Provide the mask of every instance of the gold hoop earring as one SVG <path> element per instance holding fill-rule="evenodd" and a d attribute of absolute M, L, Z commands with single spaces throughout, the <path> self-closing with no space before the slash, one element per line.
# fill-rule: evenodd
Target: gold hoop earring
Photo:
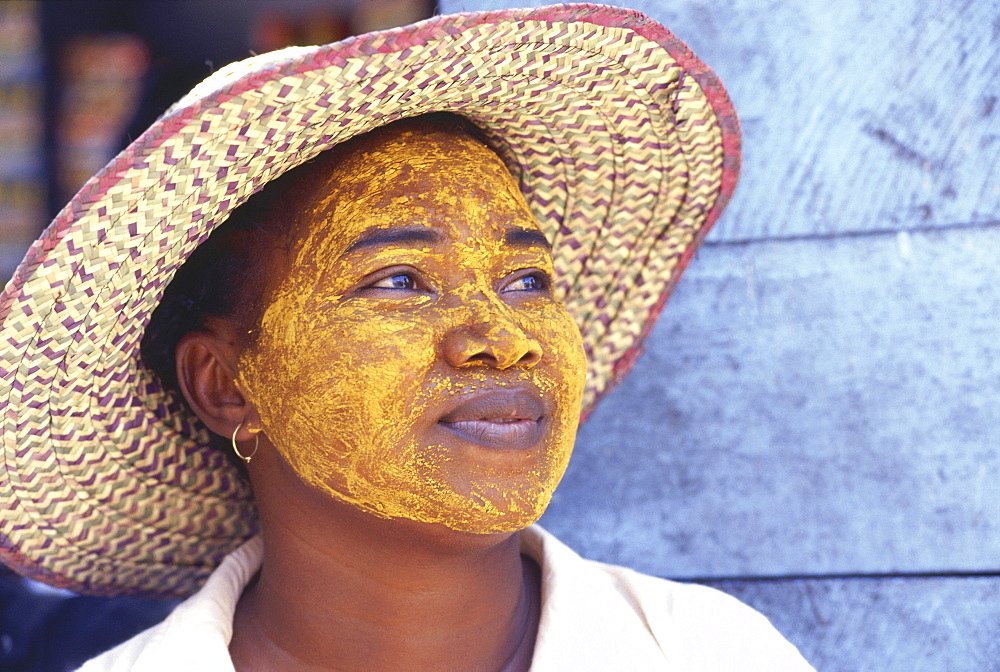
<path fill-rule="evenodd" d="M 231 442 L 234 453 L 247 464 L 249 464 L 252 458 L 256 453 L 259 447 L 259 432 L 252 432 L 255 436 L 255 442 L 253 451 L 248 455 L 243 455 L 238 448 L 236 441 L 236 435 L 242 427 L 243 423 L 239 423 L 235 429 L 231 439 Z"/>

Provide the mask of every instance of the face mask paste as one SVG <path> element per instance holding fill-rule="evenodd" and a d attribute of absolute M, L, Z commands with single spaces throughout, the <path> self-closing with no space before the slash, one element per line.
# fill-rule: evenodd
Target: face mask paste
<path fill-rule="evenodd" d="M 371 514 L 442 524 L 454 530 L 477 533 L 509 532 L 528 526 L 540 517 L 565 469 L 575 439 L 586 366 L 579 330 L 561 304 L 546 290 L 538 291 L 525 268 L 552 274 L 549 252 L 540 245 L 512 245 L 505 235 L 511 228 L 534 231 L 538 229 L 512 177 L 493 153 L 467 136 L 437 131 L 388 131 L 344 155 L 298 218 L 287 267 L 269 280 L 270 290 L 259 330 L 241 357 L 238 383 L 258 408 L 266 434 L 303 481 Z M 535 398 L 544 410 L 540 438 L 529 447 L 498 449 L 460 440 L 437 423 L 448 409 L 472 396 L 502 389 Z M 486 348 L 492 364 L 475 359 Z"/>

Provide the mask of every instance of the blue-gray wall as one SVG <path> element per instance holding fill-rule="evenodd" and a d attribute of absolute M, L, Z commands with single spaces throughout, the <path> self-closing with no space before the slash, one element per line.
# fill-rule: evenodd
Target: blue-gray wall
<path fill-rule="evenodd" d="M 736 197 L 674 293 L 635 370 L 583 427 L 573 463 L 544 523 L 584 554 L 663 576 L 709 580 L 764 610 L 820 670 L 1000 670 L 1000 282 L 1000 4 L 987 0 L 956 2 L 867 1 L 637 0 L 630 4 L 664 23 L 720 74 L 743 121 L 745 163 Z M 443 0 L 443 12 L 525 4 L 523 0 Z"/>

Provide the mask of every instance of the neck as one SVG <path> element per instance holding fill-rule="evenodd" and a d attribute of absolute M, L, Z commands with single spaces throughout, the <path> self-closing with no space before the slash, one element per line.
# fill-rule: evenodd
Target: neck
<path fill-rule="evenodd" d="M 471 535 L 406 521 L 378 519 L 308 489 L 290 498 L 286 490 L 278 508 L 258 495 L 265 546 L 264 562 L 258 580 L 246 591 L 237 608 L 231 651 L 237 670 L 422 670 L 527 670 L 537 625 L 538 601 L 537 567 L 520 557 L 517 535 Z"/>

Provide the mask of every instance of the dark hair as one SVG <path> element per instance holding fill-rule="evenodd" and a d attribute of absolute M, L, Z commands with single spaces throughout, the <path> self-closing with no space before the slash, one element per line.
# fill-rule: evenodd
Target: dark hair
<path fill-rule="evenodd" d="M 140 345 L 140 353 L 144 365 L 156 373 L 164 387 L 175 392 L 180 392 L 176 371 L 175 349 L 182 337 L 188 333 L 205 329 L 208 317 L 215 316 L 235 319 L 240 327 L 252 325 L 258 317 L 262 270 L 269 263 L 274 249 L 282 246 L 289 228 L 279 206 L 287 200 L 288 186 L 296 177 L 290 172 L 271 183 L 240 206 L 191 255 L 179 269 L 165 290 L 160 303 L 152 313 Z"/>
<path fill-rule="evenodd" d="M 359 136 L 278 177 L 237 208 L 189 257 L 166 288 L 160 303 L 152 314 L 141 343 L 140 352 L 143 363 L 158 376 L 163 386 L 181 396 L 176 372 L 175 349 L 184 334 L 204 329 L 208 318 L 214 316 L 235 320 L 241 329 L 248 330 L 255 327 L 262 311 L 263 269 L 270 263 L 274 251 L 286 248 L 298 206 L 318 178 L 328 173 L 318 168 L 331 167 L 343 149 L 360 140 Z M 488 145 L 482 132 L 464 118 L 450 113 L 434 113 L 393 123 L 413 125 L 431 129 L 464 133 Z"/>

